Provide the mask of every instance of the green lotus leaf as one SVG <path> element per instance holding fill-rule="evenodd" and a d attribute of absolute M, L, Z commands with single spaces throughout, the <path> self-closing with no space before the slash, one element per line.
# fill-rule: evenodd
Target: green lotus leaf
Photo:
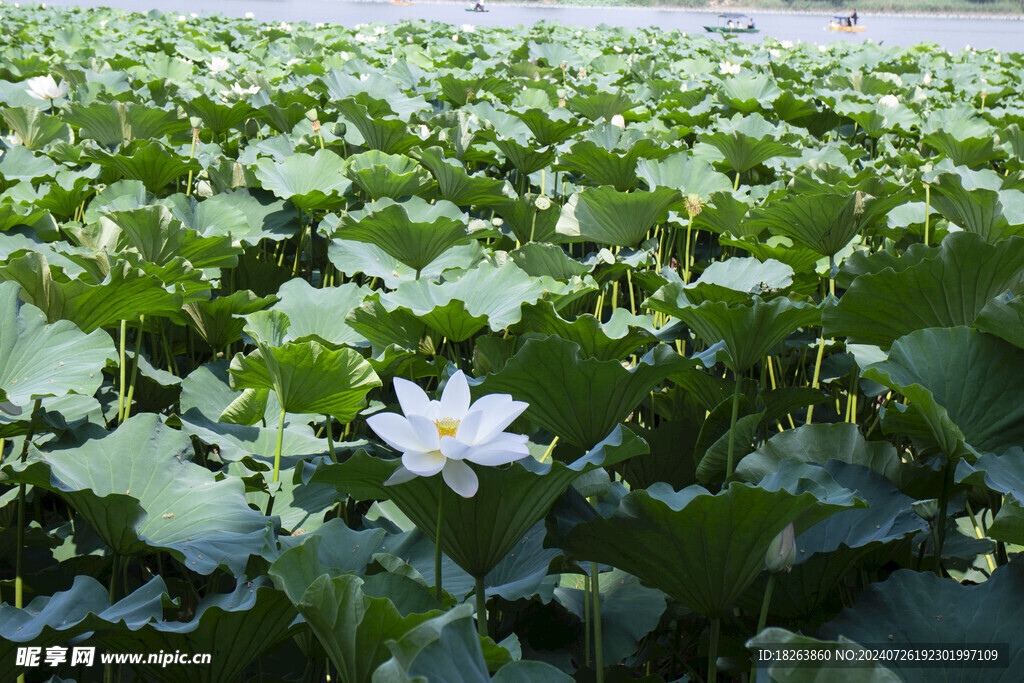
<path fill-rule="evenodd" d="M 402 263 L 419 272 L 451 247 L 466 241 L 472 237 L 466 222 L 466 216 L 456 205 L 444 200 L 432 204 L 417 196 L 413 196 L 400 203 L 384 198 L 367 205 L 363 210 L 344 214 L 337 236 L 343 239 L 372 243 Z"/>
<path fill-rule="evenodd" d="M 252 106 L 246 101 L 236 101 L 229 104 L 213 99 L 207 95 L 201 94 L 190 99 L 182 101 L 182 107 L 189 116 L 200 118 L 205 128 L 209 129 L 214 135 L 220 135 L 225 132 L 236 128 L 249 118 L 254 116 L 255 112 Z"/>
<path fill-rule="evenodd" d="M 551 665 L 541 661 L 533 660 L 519 660 L 503 665 L 491 679 L 492 683 L 568 683 L 573 679 L 565 673 Z"/>
<path fill-rule="evenodd" d="M 181 652 L 184 656 L 210 653 L 211 664 L 197 667 L 189 673 L 190 680 L 208 683 L 236 679 L 254 662 L 299 630 L 294 623 L 297 613 L 284 594 L 274 589 L 267 578 L 260 576 L 249 581 L 239 580 L 234 590 L 228 593 L 210 593 L 195 607 L 195 615 L 190 621 L 154 621 L 137 630 L 116 629 L 93 636 L 109 651 L 122 653 L 143 652 Z M 181 671 L 155 664 L 131 665 L 150 680 L 171 683 L 180 681 Z M 247 643 L 245 648 L 238 647 L 239 642 Z"/>
<path fill-rule="evenodd" d="M 350 422 L 365 405 L 365 394 L 382 384 L 370 366 L 357 352 L 347 348 L 332 350 L 314 341 L 301 342 L 289 342 L 282 345 L 260 344 L 256 350 L 246 356 L 239 353 L 231 360 L 231 389 L 273 390 L 284 411 L 291 413 L 313 413 L 331 415 L 343 423 Z M 261 314 L 253 314 L 250 318 L 250 327 L 254 316 Z"/>
<path fill-rule="evenodd" d="M 404 683 L 411 680 L 478 681 L 488 681 L 487 665 L 479 638 L 474 628 L 471 605 L 465 604 L 416 625 L 396 639 L 386 643 L 392 655 L 373 675 L 374 683 Z"/>
<path fill-rule="evenodd" d="M 846 337 L 849 342 L 872 344 L 887 348 L 898 338 L 917 329 L 971 325 L 994 298 L 1019 284 L 1024 276 L 1024 239 L 1015 237 L 995 245 L 989 244 L 978 235 L 962 232 L 949 234 L 937 249 L 914 244 L 895 263 L 881 262 L 882 270 L 857 277 L 835 306 L 825 310 L 822 320 L 827 334 Z"/>
<path fill-rule="evenodd" d="M 901 463 L 895 448 L 887 441 L 866 441 L 856 425 L 848 423 L 802 425 L 795 429 L 782 432 L 772 437 L 759 448 L 742 459 L 736 467 L 736 475 L 743 480 L 755 483 L 776 470 L 783 459 L 795 459 L 804 462 L 823 464 L 831 460 L 863 466 L 897 484 L 901 482 Z"/>
<path fill-rule="evenodd" d="M 733 482 L 715 496 L 697 485 L 675 492 L 664 482 L 626 494 L 614 511 L 599 515 L 590 510 L 557 518 L 549 527 L 549 540 L 579 559 L 606 563 L 629 572 L 707 617 L 729 614 L 741 595 L 763 568 L 765 554 L 771 541 L 791 522 L 804 529 L 839 511 L 864 504 L 839 485 L 821 467 L 785 462 L 774 480 L 758 486 Z M 635 547 L 644 547 L 644 553 L 635 553 Z"/>
<path fill-rule="evenodd" d="M 371 150 L 348 158 L 347 176 L 374 200 L 386 197 L 398 200 L 411 195 L 423 196 L 436 186 L 429 173 L 412 158 L 402 155 L 391 155 L 375 150 Z"/>
<path fill-rule="evenodd" d="M 554 335 L 579 345 L 582 354 L 604 361 L 611 360 L 621 360 L 634 353 L 642 346 L 658 341 L 651 317 L 636 316 L 621 308 L 615 309 L 608 321 L 603 323 L 590 314 L 582 315 L 570 322 L 560 316 L 551 301 L 540 301 L 534 304 L 526 305 L 523 310 L 523 328 L 545 336 Z"/>
<path fill-rule="evenodd" d="M 748 302 L 753 294 L 764 295 L 788 289 L 793 280 L 793 268 L 773 259 L 762 261 L 755 258 L 734 257 L 723 261 L 717 261 L 708 266 L 697 280 L 685 286 L 677 275 L 650 297 L 649 302 L 659 302 L 658 306 L 677 308 L 698 305 L 706 301 L 715 301 L 736 305 Z"/>
<path fill-rule="evenodd" d="M 731 192 L 732 184 L 725 175 L 716 171 L 706 162 L 691 157 L 687 154 L 679 152 L 658 160 L 645 158 L 637 162 L 637 175 L 646 182 L 649 188 L 666 187 L 677 190 L 683 195 L 697 195 L 706 201 L 714 192 Z"/>
<path fill-rule="evenodd" d="M 237 257 L 242 248 L 233 246 L 230 237 L 202 237 L 194 231 L 184 228 L 180 221 L 175 220 L 167 207 L 161 205 L 121 211 L 104 212 L 101 221 L 108 221 L 124 234 L 122 241 L 135 248 L 144 259 L 156 265 L 163 265 L 178 257 L 183 258 L 196 268 L 232 267 L 237 264 Z M 112 229 L 104 225 L 103 229 Z"/>
<path fill-rule="evenodd" d="M 561 219 L 561 206 L 556 202 L 549 202 L 550 206 L 542 210 L 537 206 L 540 195 L 530 193 L 513 200 L 506 200 L 495 206 L 496 213 L 505 220 L 519 242 L 524 243 L 562 242 L 567 240 L 557 233 L 556 229 Z"/>
<path fill-rule="evenodd" d="M 485 176 L 470 175 L 460 162 L 456 160 L 447 159 L 440 147 L 430 147 L 411 152 L 431 174 L 437 182 L 437 190 L 443 198 L 459 206 L 493 206 L 506 200 L 508 192 L 506 182 Z"/>
<path fill-rule="evenodd" d="M 486 326 L 495 332 L 521 321 L 521 305 L 535 302 L 548 293 L 564 293 L 566 286 L 550 278 L 531 278 L 512 263 L 506 263 L 498 267 L 485 262 L 467 271 L 458 280 L 449 280 L 436 284 L 423 279 L 404 283 L 396 291 L 379 295 L 379 303 L 389 312 L 400 310 L 407 311 L 451 341 L 464 341 Z"/>
<path fill-rule="evenodd" d="M 771 109 L 772 102 L 784 92 L 778 87 L 769 75 L 761 73 L 748 75 L 737 75 L 723 79 L 722 89 L 718 94 L 719 101 L 739 111 L 748 112 Z"/>
<path fill-rule="evenodd" d="M 509 393 L 516 399 L 531 404 L 524 415 L 565 441 L 582 448 L 589 448 L 603 439 L 643 401 L 654 387 L 670 375 L 697 363 L 680 355 L 666 345 L 659 345 L 643 356 L 635 367 L 628 370 L 617 360 L 605 361 L 583 356 L 579 344 L 554 336 L 541 339 L 530 339 L 498 373 L 488 375 L 473 394 Z"/>
<path fill-rule="evenodd" d="M 789 145 L 764 137 L 754 137 L 738 130 L 733 132 L 719 131 L 714 133 L 701 135 L 699 139 L 717 149 L 723 156 L 729 167 L 738 173 L 743 173 L 772 158 L 782 156 L 798 156 L 799 152 Z"/>
<path fill-rule="evenodd" d="M 89 104 L 70 103 L 62 112 L 62 119 L 78 130 L 78 134 L 81 138 L 94 140 L 104 147 L 112 148 L 131 140 L 161 139 L 165 136 L 188 132 L 189 120 L 176 112 L 160 109 L 131 102 L 116 102 L 106 103 L 94 102 Z"/>
<path fill-rule="evenodd" d="M 948 158 L 956 165 L 974 167 L 1005 157 L 1007 152 L 998 145 L 998 139 L 992 126 L 979 116 L 974 108 L 967 105 L 962 104 L 955 107 L 938 109 L 927 118 L 923 127 L 922 142 Z"/>
<path fill-rule="evenodd" d="M 221 349 L 232 343 L 240 340 L 245 323 L 244 319 L 240 317 L 263 309 L 274 301 L 274 297 L 259 297 L 248 290 L 241 290 L 228 295 L 208 300 L 187 302 L 182 308 L 183 317 L 189 326 L 213 349 Z"/>
<path fill-rule="evenodd" d="M 554 162 L 557 155 L 555 149 L 551 146 L 539 148 L 535 142 L 515 137 L 503 137 L 497 130 L 483 129 L 477 133 L 480 137 L 494 145 L 505 159 L 509 163 L 520 173 L 524 175 L 529 175 L 546 168 Z"/>
<path fill-rule="evenodd" d="M 881 664 L 866 657 L 867 664 L 863 667 L 839 667 L 820 661 L 798 663 L 778 660 L 767 667 L 768 675 L 772 681 L 798 683 L 900 683 L 904 680 L 900 676 Z M 791 632 L 783 628 L 769 627 L 746 642 L 748 648 L 754 645 L 769 648 L 776 648 L 780 646 L 791 648 L 811 648 L 841 645 L 848 647 L 856 652 L 865 651 L 861 646 L 840 635 L 837 641 L 820 640 Z"/>
<path fill-rule="evenodd" d="M 927 644 L 955 646 L 967 643 L 1008 643 L 1008 667 L 979 669 L 975 663 L 948 662 L 941 668 L 945 676 L 963 680 L 1016 681 L 1015 668 L 1024 656 L 1021 630 L 1017 629 L 1024 604 L 1018 587 L 1024 579 L 1021 567 L 1011 564 L 997 568 L 989 579 L 978 585 L 967 585 L 926 572 L 898 570 L 882 582 L 870 585 L 854 606 L 843 611 L 838 618 L 822 626 L 818 634 L 825 639 L 844 637 L 862 643 L 885 643 L 893 646 Z M 890 666 L 905 682 L 924 682 L 934 680 L 935 670 L 905 666 L 894 660 Z"/>
<path fill-rule="evenodd" d="M 1024 298 L 1019 297 L 1006 301 L 994 299 L 985 305 L 976 318 L 974 324 L 977 329 L 998 336 L 1020 348 L 1024 348 Z"/>
<path fill-rule="evenodd" d="M 533 277 L 539 277 L 546 276 L 561 280 L 568 280 L 575 276 L 581 276 L 589 272 L 591 268 L 571 258 L 562 247 L 556 245 L 537 242 L 529 242 L 510 252 L 509 255 L 518 267 Z"/>
<path fill-rule="evenodd" d="M 0 174 L 6 182 L 19 181 L 32 181 L 38 179 L 47 179 L 55 177 L 61 167 L 54 163 L 47 156 L 38 156 L 25 146 L 17 145 L 5 150 L 0 159 Z"/>
<path fill-rule="evenodd" d="M 648 232 L 653 225 L 663 219 L 669 208 L 680 199 L 679 190 L 659 186 L 652 191 L 619 192 L 614 187 L 604 186 L 582 191 L 573 195 L 563 208 L 556 229 L 566 239 L 574 241 L 590 241 L 608 245 L 635 247 L 646 238 Z"/>
<path fill-rule="evenodd" d="M 362 137 L 364 146 L 369 149 L 373 149 L 390 154 L 403 154 L 422 141 L 410 132 L 405 122 L 394 117 L 394 114 L 378 115 L 371 113 L 367 106 L 350 97 L 334 103 L 334 107 L 340 112 L 342 116 L 356 128 Z"/>
<path fill-rule="evenodd" d="M 579 122 L 571 117 L 565 110 L 554 110 L 546 112 L 536 108 L 530 108 L 522 111 L 513 111 L 513 114 L 526 124 L 536 141 L 541 145 L 556 145 L 585 130 L 587 125 Z"/>
<path fill-rule="evenodd" d="M 122 556 L 166 550 L 191 570 L 207 575 L 224 565 L 240 576 L 250 555 L 259 553 L 263 545 L 267 518 L 247 506 L 241 480 L 229 478 L 218 481 L 210 471 L 191 462 L 192 444 L 187 435 L 162 425 L 157 414 L 145 413 L 131 417 L 113 432 L 75 447 L 51 450 L 31 458 L 23 470 L 4 466 L 9 481 L 25 483 L 52 491 L 69 503 L 107 545 Z"/>
<path fill-rule="evenodd" d="M 446 98 L 458 107 L 464 106 L 480 92 L 489 92 L 503 96 L 510 94 L 514 86 L 505 79 L 492 76 L 481 76 L 474 78 L 459 78 L 452 74 L 443 74 L 436 79 L 437 85 Z"/>
<path fill-rule="evenodd" d="M 818 324 L 821 310 L 807 303 L 794 303 L 785 298 L 776 298 L 766 303 L 759 296 L 753 296 L 750 305 L 731 307 L 723 302 L 707 301 L 698 306 L 679 306 L 665 299 L 650 298 L 644 303 L 645 307 L 679 318 L 710 346 L 722 341 L 729 356 L 725 363 L 736 373 L 742 374 L 752 367 L 780 342 L 796 329 Z"/>
<path fill-rule="evenodd" d="M 655 140 L 648 138 L 640 138 L 625 151 L 609 150 L 590 140 L 583 140 L 573 145 L 568 152 L 560 155 L 556 168 L 584 175 L 595 185 L 608 185 L 621 192 L 625 192 L 636 188 L 639 180 L 637 170 L 638 160 L 657 159 L 665 156 L 670 151 L 659 146 Z"/>
<path fill-rule="evenodd" d="M 156 140 L 148 139 L 134 141 L 124 148 L 124 152 L 111 153 L 101 149 L 85 149 L 82 153 L 82 159 L 98 164 L 112 171 L 122 178 L 141 181 L 149 191 L 156 193 L 191 172 L 199 172 L 202 168 L 195 159 L 183 159 L 169 150 Z"/>
<path fill-rule="evenodd" d="M 40 150 L 48 144 L 59 139 L 69 140 L 67 124 L 57 117 L 44 115 L 38 108 L 30 106 L 21 107 L 6 107 L 0 110 L 4 121 L 7 125 L 17 136 L 25 147 L 30 150 Z"/>
<path fill-rule="evenodd" d="M 344 346 L 365 346 L 369 342 L 346 323 L 345 317 L 372 292 L 368 288 L 349 283 L 329 288 L 314 288 L 301 278 L 295 278 L 282 285 L 278 291 L 279 301 L 270 308 L 286 313 L 290 322 L 284 341 L 299 341 L 314 340 L 333 348 Z"/>
<path fill-rule="evenodd" d="M 973 464 L 963 460 L 957 465 L 956 480 L 983 486 L 991 490 L 1004 494 L 1018 502 L 1024 502 L 1024 472 L 1022 472 L 1021 449 L 1015 448 L 1002 455 L 987 453 L 980 456 Z"/>
<path fill-rule="evenodd" d="M 7 661 L 14 661 L 16 646 L 29 643 L 39 647 L 57 646 L 81 634 L 90 632 L 135 631 L 150 622 L 161 619 L 163 604 L 171 602 L 162 577 L 155 577 L 129 595 L 111 605 L 108 589 L 91 577 L 82 574 L 75 576 L 72 586 L 67 590 L 36 597 L 22 610 L 5 603 L 0 605 L 0 656 Z M 18 679 L 19 669 L 13 666 L 0 673 L 0 681 L 6 683 Z"/>
<path fill-rule="evenodd" d="M 486 577 L 546 513 L 577 477 L 598 467 L 607 467 L 646 451 L 646 444 L 630 432 L 617 429 L 586 454 L 568 466 L 558 461 L 541 464 L 531 458 L 516 461 L 506 468 L 473 467 L 479 479 L 478 493 L 471 498 L 462 498 L 446 487 L 438 487 L 436 477 L 417 477 L 400 484 L 384 485 L 401 465 L 400 459 L 388 460 L 372 457 L 361 452 L 339 465 L 321 464 L 310 481 L 334 484 L 340 491 L 358 499 L 389 499 L 430 538 L 436 536 L 438 495 L 444 495 L 444 513 L 441 540 L 442 551 L 472 576 Z"/>
<path fill-rule="evenodd" d="M 835 112 L 854 121 L 865 133 L 869 138 L 878 138 L 885 133 L 902 131 L 908 132 L 915 128 L 920 127 L 921 120 L 913 110 L 902 103 L 893 108 L 886 107 L 877 103 L 871 104 L 860 102 L 840 100 L 836 103 Z"/>
<path fill-rule="evenodd" d="M 211 418 L 195 409 L 185 410 L 179 418 L 181 430 L 197 439 L 211 448 L 210 458 L 225 462 L 245 460 L 251 467 L 256 467 L 252 461 L 259 462 L 272 467 L 277 446 L 277 428 L 256 427 L 265 419 L 266 424 L 276 426 L 280 413 L 280 408 L 270 404 L 270 397 L 265 392 L 261 397 L 263 401 L 254 401 L 252 406 L 245 405 L 243 400 L 237 399 Z M 302 420 L 316 419 L 317 415 L 294 415 L 291 423 L 287 422 L 281 437 L 281 459 L 286 469 L 297 461 L 326 454 L 329 450 L 326 439 L 317 439 Z M 343 445 L 335 443 L 336 451 L 345 452 Z M 276 410 L 277 414 L 266 420 L 263 416 Z M 275 501 L 274 514 L 281 514 Z M 256 392 L 250 389 L 247 395 Z M 247 408 L 250 414 L 243 414 Z"/>
<path fill-rule="evenodd" d="M 950 171 L 937 171 L 925 175 L 925 180 L 931 184 L 932 193 L 931 198 L 932 206 L 946 219 L 967 231 L 978 234 L 988 242 L 995 243 L 1006 236 L 1023 233 L 1024 215 L 1019 209 L 1021 201 L 1019 190 L 1003 190 L 998 175 L 991 171 L 975 172 L 960 166 Z"/>
<path fill-rule="evenodd" d="M 909 406 L 897 408 L 896 424 L 900 424 L 905 433 L 928 440 L 950 458 L 966 456 L 971 459 L 984 452 L 1000 453 L 1014 446 L 1024 446 L 1024 402 L 1017 395 L 1024 387 L 1024 351 L 998 338 L 964 327 L 920 329 L 902 337 L 893 344 L 888 359 L 865 367 L 861 375 L 901 393 L 909 399 Z"/>
<path fill-rule="evenodd" d="M 779 236 L 771 236 L 762 242 L 753 237 L 734 238 L 724 235 L 718 239 L 722 245 L 736 247 L 751 254 L 760 260 L 765 261 L 772 259 L 789 265 L 796 274 L 814 273 L 822 258 L 819 253 L 811 249 L 794 244 L 793 240 L 787 237 Z M 704 219 L 699 219 L 697 225 L 701 225 Z"/>
<path fill-rule="evenodd" d="M 269 190 L 282 199 L 290 201 L 304 211 L 336 209 L 344 205 L 345 200 L 342 196 L 348 191 L 352 183 L 345 175 L 346 165 L 344 160 L 336 154 L 327 150 L 319 150 L 314 155 L 294 154 L 279 162 L 264 156 L 256 162 L 255 175 L 265 189 Z"/>
<path fill-rule="evenodd" d="M 108 336 L 98 330 L 85 334 L 69 321 L 57 320 L 50 324 L 38 308 L 18 299 L 20 288 L 16 283 L 2 282 L 0 286 L 0 386 L 0 400 L 11 402 L 18 406 L 26 406 L 35 399 L 47 396 L 60 396 L 70 392 L 88 396 L 95 394 L 103 379 L 102 370 L 108 361 L 116 360 L 115 350 Z"/>
<path fill-rule="evenodd" d="M 591 121 L 597 121 L 602 118 L 609 121 L 617 114 L 624 114 L 638 106 L 628 95 L 621 91 L 616 93 L 605 91 L 601 91 L 588 95 L 576 95 L 566 99 L 568 108 Z"/>

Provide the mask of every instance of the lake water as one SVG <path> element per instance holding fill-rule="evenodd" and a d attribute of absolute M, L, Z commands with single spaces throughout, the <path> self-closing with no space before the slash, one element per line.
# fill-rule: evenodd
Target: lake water
<path fill-rule="evenodd" d="M 556 21 L 571 25 L 594 26 L 602 23 L 628 27 L 660 27 L 704 35 L 703 26 L 717 23 L 716 13 L 685 10 L 630 8 L 560 7 L 491 5 L 488 13 L 467 13 L 461 4 L 418 2 L 410 7 L 390 3 L 292 0 L 103 0 L 96 2 L 58 1 L 50 4 L 102 5 L 144 12 L 157 7 L 165 11 L 206 13 L 216 12 L 239 17 L 252 10 L 261 21 L 299 21 L 339 23 L 347 25 L 377 21 L 396 22 L 406 19 L 428 19 L 459 25 L 464 24 L 508 26 L 532 24 L 541 20 Z M 854 34 L 829 31 L 827 15 L 760 12 L 754 15 L 761 34 L 738 36 L 743 41 L 754 41 L 769 37 L 785 40 L 824 43 L 840 40 L 857 42 L 867 40 L 886 44 L 911 45 L 922 42 L 934 42 L 954 52 L 970 46 L 976 49 L 992 48 L 1006 52 L 1024 52 L 1024 20 L 1002 19 L 860 14 L 860 24 L 867 28 L 866 32 Z"/>

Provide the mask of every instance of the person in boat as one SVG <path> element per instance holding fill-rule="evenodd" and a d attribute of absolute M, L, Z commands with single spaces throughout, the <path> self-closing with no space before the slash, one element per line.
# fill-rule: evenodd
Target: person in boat
<path fill-rule="evenodd" d="M 734 25 L 732 18 L 728 19 L 726 24 L 727 28 L 732 29 Z"/>
<path fill-rule="evenodd" d="M 754 29 L 755 25 L 754 21 L 751 16 L 748 20 L 747 29 Z"/>
<path fill-rule="evenodd" d="M 482 12 L 485 11 L 485 8 L 482 0 L 478 0 L 473 7 L 474 11 Z"/>
<path fill-rule="evenodd" d="M 853 25 L 856 25 L 858 20 L 858 14 L 856 9 L 853 9 L 853 10 L 850 16 Z"/>

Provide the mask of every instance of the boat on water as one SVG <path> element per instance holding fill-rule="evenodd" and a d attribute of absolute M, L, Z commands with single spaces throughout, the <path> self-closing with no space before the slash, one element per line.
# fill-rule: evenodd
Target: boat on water
<path fill-rule="evenodd" d="M 866 27 L 857 25 L 855 15 L 837 15 L 832 18 L 829 25 L 829 29 L 833 31 L 850 32 L 862 32 L 866 30 Z"/>
<path fill-rule="evenodd" d="M 704 26 L 704 29 L 708 32 L 727 34 L 740 33 L 759 33 L 760 31 L 755 26 L 753 18 L 748 15 L 732 13 L 723 13 L 718 16 L 719 21 L 719 25 L 715 26 Z"/>
<path fill-rule="evenodd" d="M 489 12 L 490 10 L 485 9 L 467 8 L 465 10 L 466 12 L 485 13 Z"/>
<path fill-rule="evenodd" d="M 411 1 L 399 0 L 392 0 L 392 4 L 395 5 L 410 6 L 415 4 L 415 3 Z"/>

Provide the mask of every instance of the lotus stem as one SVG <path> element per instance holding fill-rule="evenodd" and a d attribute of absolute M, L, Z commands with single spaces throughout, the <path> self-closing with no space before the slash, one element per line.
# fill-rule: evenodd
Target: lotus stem
<path fill-rule="evenodd" d="M 435 552 L 434 559 L 435 581 L 435 596 L 438 602 L 442 602 L 443 596 L 443 591 L 442 582 L 443 578 L 442 571 L 442 553 L 441 548 L 443 513 L 444 483 L 442 477 L 438 475 L 438 503 L 437 522 L 435 532 Z"/>
<path fill-rule="evenodd" d="M 819 386 L 820 369 L 822 361 L 825 342 L 823 334 L 819 339 L 817 354 L 811 387 L 816 390 Z M 806 424 L 811 424 L 813 415 L 814 406 L 812 404 L 808 409 Z"/>
<path fill-rule="evenodd" d="M 756 633 L 762 632 L 765 628 L 770 604 L 776 577 L 776 573 L 770 572 L 764 594 Z"/>
<path fill-rule="evenodd" d="M 326 421 L 326 434 L 328 445 L 329 454 L 333 463 L 337 464 L 337 459 L 333 439 L 333 418 L 329 415 L 325 415 Z"/>
<path fill-rule="evenodd" d="M 927 183 L 924 184 L 925 190 L 925 202 L 926 208 L 925 208 L 924 231 L 924 245 L 929 246 L 930 209 L 930 185 Z"/>
<path fill-rule="evenodd" d="M 126 370 L 125 366 L 126 360 L 126 320 L 120 320 L 119 370 L 119 385 L 118 408 L 118 425 L 123 421 L 124 403 L 126 386 Z"/>
<path fill-rule="evenodd" d="M 636 302 L 631 279 L 631 269 L 626 271 L 627 284 L 629 291 L 630 304 L 631 308 L 630 309 L 632 314 L 635 315 L 637 314 Z"/>
<path fill-rule="evenodd" d="M 590 666 L 591 660 L 591 636 L 590 623 L 591 619 L 590 612 L 590 606 L 591 602 L 590 597 L 590 577 L 585 574 L 583 576 L 584 604 L 583 602 L 584 620 L 585 660 L 585 666 Z"/>
<path fill-rule="evenodd" d="M 946 531 L 949 499 L 953 483 L 953 478 L 955 466 L 951 458 L 947 454 L 947 460 L 943 473 L 943 482 L 939 502 L 939 514 L 935 530 L 935 571 L 938 576 L 942 577 L 942 567 L 941 562 L 942 552 Z"/>
<path fill-rule="evenodd" d="M 125 402 L 123 419 L 119 420 L 119 424 L 129 418 L 130 414 L 134 391 L 138 371 L 139 359 L 139 355 L 141 351 L 141 342 L 143 331 L 144 319 L 144 315 L 140 315 L 139 325 L 135 342 L 134 358 L 133 359 L 131 376 L 127 396 Z"/>
<path fill-rule="evenodd" d="M 599 576 L 599 563 L 591 561 L 591 579 L 593 583 L 593 619 L 594 641 L 595 669 L 597 683 L 603 683 L 604 679 L 603 645 L 602 636 L 600 600 L 601 594 Z"/>
<path fill-rule="evenodd" d="M 740 172 L 738 169 L 736 172 L 736 176 L 735 176 L 733 189 L 734 191 L 738 190 L 739 183 L 740 179 Z"/>
<path fill-rule="evenodd" d="M 689 284 L 690 271 L 691 251 L 692 218 L 687 224 L 684 261 L 683 268 L 683 276 L 684 284 Z"/>
<path fill-rule="evenodd" d="M 717 679 L 717 657 L 720 629 L 720 617 L 714 617 L 711 621 L 711 626 L 708 659 L 708 675 L 707 679 L 708 683 L 714 683 Z"/>
<path fill-rule="evenodd" d="M 278 483 L 280 472 L 280 462 L 282 449 L 284 426 L 286 411 L 283 406 L 281 409 L 277 434 L 273 470 L 271 484 Z M 269 492 L 269 500 L 265 514 L 266 516 L 270 516 L 273 510 L 274 502 L 274 491 Z"/>
<path fill-rule="evenodd" d="M 967 511 L 975 531 L 976 536 L 979 540 L 985 538 L 985 533 L 978 523 L 969 501 L 965 501 Z M 990 553 L 986 553 L 984 556 L 989 569 L 990 573 L 995 571 L 996 565 Z"/>
<path fill-rule="evenodd" d="M 15 597 L 15 608 L 23 609 L 23 593 L 24 589 L 23 578 L 25 523 L 26 484 L 20 483 L 18 492 L 16 540 L 17 545 L 16 556 Z M 25 436 L 19 461 L 23 463 L 26 459 L 34 434 L 37 414 L 40 410 L 41 400 L 37 398 L 34 402 L 27 432 Z"/>
<path fill-rule="evenodd" d="M 735 385 L 732 406 L 728 446 L 726 481 L 732 476 L 734 468 L 735 429 L 738 419 L 739 406 L 742 386 L 742 377 L 739 373 L 735 373 Z"/>
<path fill-rule="evenodd" d="M 484 579 L 482 575 L 475 577 L 475 587 L 476 609 L 478 632 L 480 638 L 486 638 L 488 635 L 488 631 L 486 609 L 486 601 Z"/>

